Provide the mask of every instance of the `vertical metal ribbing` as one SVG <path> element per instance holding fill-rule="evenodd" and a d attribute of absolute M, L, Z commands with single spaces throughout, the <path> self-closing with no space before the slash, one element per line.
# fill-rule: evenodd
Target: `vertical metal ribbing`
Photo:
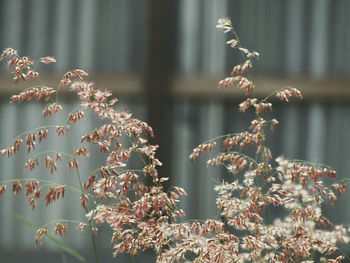
<path fill-rule="evenodd" d="M 128 68 L 129 60 L 129 47 L 135 43 L 129 43 L 130 35 L 134 34 L 133 29 L 129 28 L 128 8 L 130 7 L 130 1 L 121 0 L 123 1 L 108 0 L 102 5 L 98 5 L 99 12 L 96 21 L 97 30 L 96 32 L 99 39 L 105 39 L 105 41 L 96 41 L 97 46 L 95 48 L 95 57 L 100 70 L 114 71 L 115 70 L 124 70 Z"/>
<path fill-rule="evenodd" d="M 3 44 L 2 49 L 9 47 L 11 47 L 20 51 L 22 47 L 22 33 L 23 19 L 21 15 L 23 4 L 22 0 L 15 1 L 11 0 L 4 0 L 2 4 L 3 12 L 2 23 L 1 27 L 2 43 Z M 6 72 L 8 70 L 6 63 L 2 63 L 1 66 Z M 11 21 L 16 17 L 16 23 Z"/>
<path fill-rule="evenodd" d="M 226 0 L 215 2 L 210 0 L 206 0 L 203 2 L 204 8 L 204 19 L 203 23 L 204 25 L 202 39 L 203 48 L 202 53 L 203 60 L 202 69 L 205 72 L 213 74 L 223 73 L 225 69 L 225 57 L 226 53 L 225 42 L 226 36 L 215 28 L 218 19 L 226 15 L 226 8 L 227 4 Z"/>
<path fill-rule="evenodd" d="M 162 162 L 166 164 L 158 169 L 162 176 L 169 176 L 171 163 L 170 163 L 172 151 L 171 137 L 173 136 L 173 127 L 171 111 L 173 100 L 170 91 L 170 86 L 172 74 L 174 70 L 176 50 L 175 49 L 175 41 L 177 34 L 177 13 L 178 5 L 177 1 L 171 1 L 155 0 L 149 2 L 149 22 L 148 26 L 149 34 L 148 48 L 147 67 L 145 74 L 145 97 L 148 109 L 148 121 L 154 131 L 155 137 L 150 141 L 154 144 L 160 145 L 157 156 Z"/>
<path fill-rule="evenodd" d="M 306 159 L 311 161 L 320 163 L 324 162 L 325 146 L 325 129 L 326 125 L 325 114 L 324 108 L 318 103 L 312 103 L 309 108 L 308 114 L 307 119 L 308 117 L 307 135 L 307 142 L 305 146 L 306 150 Z"/>
<path fill-rule="evenodd" d="M 296 105 L 291 104 L 284 107 L 284 111 L 282 117 L 281 123 L 281 127 L 277 127 L 282 130 L 282 145 L 283 143 L 282 153 L 286 159 L 297 159 L 302 157 L 298 155 L 298 149 L 300 148 L 300 144 L 299 131 L 301 127 L 301 121 L 300 117 L 301 117 L 300 111 Z"/>
<path fill-rule="evenodd" d="M 329 11 L 328 13 L 330 3 L 329 0 L 318 0 L 312 2 L 311 32 L 310 51 L 310 70 L 311 74 L 317 77 L 321 76 L 327 73 L 328 69 L 328 55 L 329 51 L 328 48 L 330 40 L 328 35 L 329 17 Z"/>
<path fill-rule="evenodd" d="M 340 156 L 341 162 L 340 160 L 342 170 L 337 173 L 338 178 L 349 178 L 350 164 L 349 159 L 350 161 L 350 138 L 349 134 L 350 130 L 350 107 L 342 107 L 342 112 L 341 116 L 342 122 L 342 126 L 338 130 L 338 134 L 340 134 L 340 138 L 338 138 L 343 148 Z M 336 216 L 336 220 L 340 220 L 337 222 L 349 222 L 350 218 L 350 212 L 348 208 L 349 206 L 350 194 L 347 190 L 338 202 L 342 205 L 338 207 L 338 212 Z M 330 141 L 334 139 L 334 137 L 329 137 Z M 345 211 L 344 213 L 340 211 Z M 340 152 L 338 149 L 338 153 Z"/>
<path fill-rule="evenodd" d="M 206 160 L 215 156 L 214 153 L 220 150 L 219 143 L 216 150 L 212 150 L 209 154 L 204 154 L 200 159 L 199 173 L 196 176 L 198 191 L 197 203 L 193 204 L 198 206 L 198 215 L 200 219 L 217 218 L 217 209 L 215 201 L 217 195 L 214 188 L 221 179 L 220 172 L 220 167 L 214 167 L 206 168 Z M 223 133 L 223 106 L 216 101 L 212 100 L 207 104 L 203 104 L 200 110 L 200 120 L 201 142 L 208 140 Z"/>
<path fill-rule="evenodd" d="M 303 58 L 302 60 L 303 53 L 302 48 L 303 50 L 303 29 L 304 25 L 303 8 L 303 0 L 288 0 L 287 3 L 286 8 L 288 12 L 286 14 L 287 18 L 286 27 L 286 49 L 285 53 L 286 59 L 286 71 L 291 74 L 297 74 L 301 73 Z"/>
<path fill-rule="evenodd" d="M 193 107 L 188 101 L 183 101 L 181 102 L 177 102 L 173 107 L 174 134 L 173 139 L 173 155 L 172 162 L 174 163 L 172 171 L 174 177 L 173 181 L 174 185 L 181 187 L 189 194 L 181 200 L 180 206 L 185 212 L 187 216 L 181 220 L 190 219 L 192 211 L 193 201 L 190 200 L 196 200 L 194 195 L 196 191 L 195 189 L 199 184 L 192 184 L 193 179 L 194 175 L 193 170 L 194 165 L 190 163 L 189 156 L 192 151 L 193 143 L 193 139 L 191 135 L 193 134 L 192 126 L 190 120 L 190 112 Z"/>
<path fill-rule="evenodd" d="M 181 0 L 180 4 L 179 21 L 179 43 L 178 41 L 179 48 L 178 65 L 182 72 L 187 73 L 192 73 L 196 72 L 199 60 L 199 46 L 201 45 L 199 32 L 200 28 L 200 2 L 197 0 L 189 1 L 185 0 Z"/>
<path fill-rule="evenodd" d="M 78 17 L 79 15 L 78 26 L 78 41 L 77 43 L 78 47 L 78 51 L 77 64 L 83 69 L 87 71 L 91 71 L 94 67 L 94 52 L 96 43 L 95 42 L 95 34 L 96 14 L 97 0 L 81 0 L 78 8 L 79 12 Z"/>
<path fill-rule="evenodd" d="M 20 49 L 21 47 L 22 41 L 21 43 L 22 37 L 22 29 L 23 23 L 21 14 L 23 5 L 23 1 L 21 0 L 16 1 L 10 0 L 6 0 L 4 4 L 4 9 L 6 10 L 5 15 L 5 17 L 4 30 L 3 32 L 5 41 L 7 46 L 12 47 L 16 49 Z M 16 16 L 16 23 L 11 22 Z"/>
<path fill-rule="evenodd" d="M 349 30 L 343 30 L 350 27 L 350 12 L 349 14 L 350 6 L 350 2 L 346 0 L 340 0 L 338 1 L 333 1 L 334 8 L 333 15 L 333 22 L 331 28 L 329 36 L 330 45 L 328 47 L 330 50 L 330 62 L 331 64 L 330 69 L 330 73 L 345 74 L 350 74 L 350 54 L 349 50 L 350 40 L 350 35 Z"/>
<path fill-rule="evenodd" d="M 46 33 L 48 24 L 48 18 L 49 14 L 47 13 L 49 1 L 43 0 L 35 0 L 31 2 L 29 13 L 30 11 L 29 30 L 30 40 L 28 44 L 29 46 L 28 55 L 32 57 L 32 58 L 36 60 L 44 56 L 51 55 L 53 54 L 47 54 L 48 50 L 48 37 Z"/>
<path fill-rule="evenodd" d="M 10 211 L 14 211 L 14 197 L 11 191 L 12 184 L 7 184 L 5 195 L 1 196 L 0 201 L 0 206 L 2 211 L 0 214 L 0 234 L 1 232 L 0 241 L 0 247 L 7 249 L 13 249 L 15 245 L 16 236 L 14 236 L 13 231 L 17 223 L 13 219 Z M 0 149 L 4 149 L 11 145 L 13 136 L 17 131 L 17 122 L 12 120 L 16 120 L 18 111 L 15 105 L 2 104 L 0 108 L 0 119 L 2 123 L 1 125 L 0 138 Z M 13 157 L 10 159 L 6 157 L 4 159 L 3 156 L 0 160 L 0 180 L 10 180 L 15 178 L 16 174 L 14 173 L 14 169 L 17 164 Z M 6 123 L 4 126 L 4 121 Z"/>
<path fill-rule="evenodd" d="M 55 19 L 53 29 L 54 30 L 53 53 L 57 60 L 57 62 L 55 65 L 57 71 L 62 72 L 68 71 L 70 64 L 70 54 L 69 52 L 71 45 L 70 33 L 72 29 L 72 14 L 73 10 L 71 7 L 71 0 L 60 0 L 55 3 Z"/>
<path fill-rule="evenodd" d="M 16 132 L 12 136 L 13 138 L 19 134 L 39 126 L 41 122 L 41 105 L 37 104 L 23 104 L 19 109 L 19 115 L 17 118 L 20 123 Z M 33 212 L 31 207 L 27 204 L 28 196 L 25 196 L 25 181 L 22 181 L 22 190 L 18 197 L 12 196 L 15 200 L 15 205 L 13 209 L 13 212 L 18 214 L 34 224 L 39 225 L 39 222 L 45 213 L 42 204 L 42 200 L 37 200 L 36 202 L 40 209 L 37 209 Z M 32 149 L 28 154 L 26 144 L 26 135 L 22 137 L 23 142 L 21 148 L 21 152 L 14 157 L 17 164 L 13 174 L 14 178 L 23 178 L 38 177 L 41 173 L 36 170 L 24 172 L 24 167 L 29 158 L 34 159 L 34 156 L 39 153 L 38 149 L 39 145 L 37 140 L 34 151 Z M 34 237 L 35 233 L 32 229 L 23 223 L 16 219 L 14 222 L 16 226 L 15 233 L 18 231 L 15 235 L 17 245 L 22 248 L 27 249 L 32 249 L 35 245 Z M 41 155 L 40 158 L 41 163 L 43 163 Z"/>

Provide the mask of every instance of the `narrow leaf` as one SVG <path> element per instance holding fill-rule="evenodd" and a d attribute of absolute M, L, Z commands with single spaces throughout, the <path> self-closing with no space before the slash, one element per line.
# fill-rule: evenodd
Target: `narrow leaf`
<path fill-rule="evenodd" d="M 52 235 L 48 234 L 47 235 L 46 237 L 52 242 L 66 252 L 77 259 L 81 262 L 85 262 L 85 259 L 76 251 L 54 237 Z M 17 214 L 13 214 L 14 217 L 21 221 L 29 227 L 36 231 L 37 230 L 40 228 L 32 223 L 21 216 Z"/>

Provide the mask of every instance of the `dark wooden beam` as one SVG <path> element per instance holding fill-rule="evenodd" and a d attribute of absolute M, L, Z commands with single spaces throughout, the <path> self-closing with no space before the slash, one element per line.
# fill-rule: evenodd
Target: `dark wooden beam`
<path fill-rule="evenodd" d="M 301 90 L 306 101 L 314 99 L 350 102 L 350 78 L 322 78 L 316 79 L 308 77 L 280 77 L 269 75 L 271 76 L 254 76 L 253 78 L 256 88 L 253 95 L 261 97 L 269 94 L 286 85 L 292 86 Z M 189 75 L 188 76 L 178 75 L 168 79 L 168 90 L 165 91 L 169 100 L 174 100 L 178 98 L 207 99 L 211 98 L 226 99 L 240 99 L 246 96 L 240 89 L 234 87 L 225 89 L 218 87 L 218 83 L 224 76 Z M 135 98 L 146 97 L 146 91 L 143 87 L 144 84 L 143 79 L 140 75 L 124 74 L 92 74 L 88 79 L 95 84 L 97 88 L 112 90 L 114 97 L 130 97 Z M 37 85 L 36 81 L 29 81 L 15 87 L 14 86 L 10 75 L 0 75 L 0 97 L 4 98 L 17 93 L 31 85 Z M 52 87 L 56 87 L 61 76 L 57 75 L 43 75 L 42 78 L 45 84 Z M 70 89 L 62 90 L 63 95 Z M 158 92 L 165 92 L 161 90 Z"/>
<path fill-rule="evenodd" d="M 255 84 L 255 88 L 253 96 L 264 97 L 281 88 L 287 86 L 291 86 L 300 90 L 306 100 L 326 100 L 350 102 L 350 78 L 311 78 L 306 76 L 292 77 L 266 76 L 253 76 L 252 80 Z M 172 93 L 174 97 L 181 97 L 201 99 L 215 98 L 222 99 L 240 99 L 245 97 L 244 92 L 237 87 L 223 88 L 219 88 L 218 85 L 219 81 L 225 77 L 223 76 L 212 76 L 208 77 L 204 75 L 193 75 L 189 76 L 175 76 L 172 82 Z"/>
<path fill-rule="evenodd" d="M 112 91 L 114 97 L 141 97 L 144 92 L 142 88 L 142 84 L 141 77 L 136 75 L 129 74 L 92 74 L 85 79 L 89 82 L 93 82 L 96 87 L 102 89 L 106 89 Z M 36 86 L 39 82 L 36 80 L 29 80 L 25 82 L 21 82 L 14 87 L 12 78 L 10 74 L 4 74 L 0 76 L 0 96 L 2 99 L 18 93 L 31 86 Z M 46 74 L 40 76 L 43 83 L 47 86 L 55 88 L 58 86 L 59 82 L 63 75 L 54 74 L 44 75 Z M 63 96 L 69 93 L 70 89 L 68 87 L 61 90 Z"/>
<path fill-rule="evenodd" d="M 145 82 L 146 99 L 148 112 L 148 122 L 153 127 L 155 135 L 151 143 L 160 145 L 158 153 L 158 158 L 166 164 L 160 170 L 162 176 L 169 176 L 171 167 L 170 160 L 171 162 L 172 143 L 170 138 L 172 138 L 172 119 L 171 117 L 172 113 L 171 78 L 175 65 L 175 58 L 176 54 L 175 46 L 177 33 L 176 31 L 177 25 L 178 5 L 178 1 L 149 0 L 149 30 L 148 55 Z"/>

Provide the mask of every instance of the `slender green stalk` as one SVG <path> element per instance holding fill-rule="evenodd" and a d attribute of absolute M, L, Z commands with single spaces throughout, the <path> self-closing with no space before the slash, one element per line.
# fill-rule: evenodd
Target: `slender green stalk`
<path fill-rule="evenodd" d="M 231 133 L 218 136 L 215 137 L 211 139 L 207 140 L 201 143 L 203 144 L 212 142 L 217 140 L 221 138 L 232 136 L 240 135 L 242 133 L 237 132 L 239 133 Z"/>
<path fill-rule="evenodd" d="M 40 126 L 30 130 L 28 130 L 22 133 L 15 137 L 18 138 L 19 138 L 27 134 L 29 134 L 37 131 L 42 129 L 51 128 L 55 128 L 58 126 L 56 125 L 47 125 L 43 126 Z"/>
<path fill-rule="evenodd" d="M 65 156 L 69 158 L 73 158 L 73 156 L 65 152 L 58 151 L 48 150 L 47 151 L 43 151 L 36 154 L 33 156 L 38 156 L 48 153 L 60 154 Z"/>
<path fill-rule="evenodd" d="M 85 260 L 78 252 L 73 249 L 49 234 L 47 234 L 46 237 L 53 243 L 62 249 L 66 252 L 74 257 L 80 261 L 80 262 L 84 262 Z M 14 217 L 21 221 L 29 227 L 36 231 L 37 229 L 38 231 L 39 227 L 33 224 L 29 221 L 19 215 L 15 214 L 13 214 Z"/>
<path fill-rule="evenodd" d="M 93 226 L 91 218 L 89 221 L 88 219 L 89 230 L 90 228 L 92 242 L 94 254 L 95 255 L 96 263 L 99 263 L 99 260 L 97 248 L 96 241 L 93 231 Z M 76 173 L 78 180 L 80 188 L 80 189 L 82 195 L 85 194 L 85 193 L 80 174 L 79 169 L 80 168 L 76 167 Z M 68 134 L 67 138 L 70 151 L 74 162 L 77 162 L 76 157 L 74 157 L 74 152 L 71 138 Z M 58 95 L 59 91 L 62 86 L 60 84 L 57 89 L 55 100 L 56 103 L 58 103 Z M 66 123 L 63 120 L 61 111 L 60 113 L 59 111 L 59 115 L 62 123 Z M 86 206 L 85 208 L 85 212 L 86 214 L 89 212 Z"/>
<path fill-rule="evenodd" d="M 46 180 L 34 178 L 21 178 L 19 179 L 11 179 L 0 181 L 1 184 L 5 184 L 17 181 L 21 182 L 24 181 L 35 181 L 33 180 L 40 182 L 46 183 L 48 185 L 63 185 L 59 183 L 58 182 Z M 66 189 L 71 190 L 71 191 L 76 193 L 81 194 L 81 191 L 79 189 L 72 186 L 65 186 Z"/>
<path fill-rule="evenodd" d="M 89 227 L 90 229 L 93 246 L 94 253 L 95 257 L 97 263 L 99 263 L 99 259 L 97 250 L 96 241 L 93 231 L 92 219 L 88 220 Z M 76 167 L 76 172 L 79 183 L 81 194 L 84 194 L 84 190 L 80 174 L 79 169 L 80 168 Z M 72 144 L 71 138 L 69 135 L 67 138 L 70 150 L 72 155 L 73 155 L 74 152 Z M 86 214 L 89 212 L 86 206 L 85 209 Z M 74 156 L 73 159 L 76 163 L 76 159 Z"/>

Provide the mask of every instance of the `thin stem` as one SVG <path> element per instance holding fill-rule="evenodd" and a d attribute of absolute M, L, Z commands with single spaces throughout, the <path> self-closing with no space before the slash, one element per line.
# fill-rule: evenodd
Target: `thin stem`
<path fill-rule="evenodd" d="M 211 139 L 205 141 L 200 144 L 204 144 L 212 142 L 217 140 L 221 138 L 232 136 L 236 136 L 242 134 L 239 132 L 235 133 L 231 133 L 218 136 L 215 137 Z"/>
<path fill-rule="evenodd" d="M 336 181 L 334 182 L 336 183 L 345 182 L 350 181 L 350 178 L 342 178 L 344 179 L 340 179 Z"/>
<path fill-rule="evenodd" d="M 92 219 L 88 220 L 89 227 L 90 229 L 93 246 L 95 258 L 97 263 L 99 263 L 98 253 L 97 251 L 96 240 L 92 228 L 93 230 Z M 76 167 L 76 172 L 79 183 L 80 188 L 82 196 L 84 193 L 85 192 L 83 186 L 80 174 L 79 169 L 80 168 Z M 69 135 L 67 138 L 70 150 L 72 155 L 73 155 L 74 152 L 72 144 L 71 138 Z M 85 209 L 86 215 L 89 212 L 86 206 Z M 76 163 L 77 162 L 75 157 L 73 157 L 73 159 Z"/>
<path fill-rule="evenodd" d="M 144 166 L 147 166 L 147 164 L 142 155 L 140 152 L 136 151 L 141 161 L 143 162 Z M 135 147 L 133 142 L 130 137 L 130 136 L 127 135 L 125 131 L 123 131 L 127 137 L 128 140 L 133 148 L 134 151 L 136 147 Z M 162 187 L 160 182 L 158 180 L 154 180 L 154 177 L 153 179 L 153 183 L 157 185 L 158 187 Z"/>
<path fill-rule="evenodd" d="M 44 180 L 45 179 L 29 178 L 22 178 L 20 179 L 11 179 L 0 181 L 1 184 L 5 184 L 10 183 L 17 181 L 21 182 L 24 181 L 36 181 L 44 183 L 47 183 L 47 185 L 61 185 L 63 184 L 54 181 Z M 73 192 L 81 194 L 81 191 L 79 189 L 72 186 L 66 185 L 65 188 L 72 191 Z"/>
<path fill-rule="evenodd" d="M 143 170 L 137 169 L 124 169 L 126 170 L 118 171 L 119 173 L 134 172 L 143 172 Z M 100 167 L 96 169 L 89 173 L 91 175 L 96 173 L 102 168 Z M 118 166 L 107 166 L 108 169 L 111 169 L 118 168 Z"/>
<path fill-rule="evenodd" d="M 34 132 L 38 130 L 49 128 L 55 128 L 58 126 L 56 125 L 47 125 L 43 126 L 40 126 L 30 130 L 28 130 L 18 135 L 16 138 L 19 138 L 25 135 L 25 134 L 29 134 Z"/>
<path fill-rule="evenodd" d="M 69 158 L 73 158 L 73 156 L 72 155 L 65 152 L 56 151 L 52 150 L 46 150 L 48 151 L 43 151 L 38 153 L 34 155 L 31 156 L 39 156 L 47 153 L 51 153 L 60 154 L 65 156 Z"/>
<path fill-rule="evenodd" d="M 125 131 L 123 131 L 125 134 L 132 147 L 135 149 L 134 144 L 130 137 L 130 136 L 127 135 Z M 146 164 L 147 166 L 146 162 L 142 156 L 141 153 L 137 152 L 140 159 L 146 167 Z"/>
<path fill-rule="evenodd" d="M 243 46 L 241 44 L 240 38 L 238 36 L 236 32 L 232 26 L 232 31 L 231 31 L 238 42 L 238 44 L 237 48 L 242 48 Z M 242 51 L 240 51 L 241 56 L 244 61 L 245 58 Z"/>
<path fill-rule="evenodd" d="M 349 263 L 350 261 L 350 257 L 345 253 L 344 253 L 342 249 L 338 248 L 337 248 L 340 252 L 347 260 Z"/>
<path fill-rule="evenodd" d="M 97 251 L 96 240 L 93 231 L 93 226 L 92 221 L 90 218 L 88 221 L 89 227 L 91 234 L 92 243 L 95 257 L 97 263 L 99 263 L 98 253 Z M 81 194 L 84 195 L 85 193 L 81 178 L 80 174 L 79 169 L 80 168 L 76 167 L 76 173 L 78 180 L 80 188 Z M 67 138 L 70 151 L 73 157 L 73 161 L 76 162 L 77 162 L 76 156 L 75 158 L 74 156 L 74 152 L 71 138 L 68 134 Z M 58 103 L 58 93 L 61 87 L 61 85 L 59 85 L 56 94 L 56 103 Z M 62 123 L 66 123 L 63 120 L 61 111 L 60 113 L 59 111 L 59 115 Z M 85 212 L 87 215 L 89 211 L 88 210 L 86 206 L 85 208 Z"/>
<path fill-rule="evenodd" d="M 332 167 L 324 164 L 315 162 L 302 160 L 298 159 L 291 159 L 293 160 L 288 160 L 288 162 L 292 162 L 305 164 L 318 166 L 323 167 L 324 167 L 334 170 Z"/>
<path fill-rule="evenodd" d="M 256 165 L 258 164 L 258 161 L 247 155 L 240 152 L 234 151 L 227 151 L 227 153 L 232 153 L 237 154 L 247 159 L 248 159 Z"/>
<path fill-rule="evenodd" d="M 286 85 L 288 86 L 283 86 L 283 87 L 273 92 L 260 101 L 261 104 L 263 102 L 266 101 L 274 95 L 283 90 L 292 87 L 290 86 Z"/>
<path fill-rule="evenodd" d="M 31 86 L 27 88 L 25 88 L 21 91 L 24 92 L 31 89 L 35 88 L 39 88 L 43 86 L 41 85 L 33 85 L 35 86 Z"/>
<path fill-rule="evenodd" d="M 54 219 L 50 221 L 45 224 L 46 227 L 47 225 L 52 224 L 58 222 L 71 223 L 75 223 L 79 224 L 82 222 L 78 220 L 59 219 Z"/>
<path fill-rule="evenodd" d="M 232 28 L 231 32 L 233 33 L 235 37 L 238 42 L 238 44 L 237 48 L 243 48 L 243 46 L 241 44 L 240 38 L 238 36 L 234 28 L 232 26 Z M 242 51 L 240 49 L 240 54 L 243 61 L 246 59 Z M 251 74 L 249 70 L 248 72 L 248 77 L 249 81 L 251 78 Z"/>

